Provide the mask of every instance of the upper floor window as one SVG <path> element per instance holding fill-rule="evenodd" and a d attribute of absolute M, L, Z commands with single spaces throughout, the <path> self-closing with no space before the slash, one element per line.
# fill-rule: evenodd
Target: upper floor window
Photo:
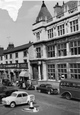
<path fill-rule="evenodd" d="M 70 31 L 72 32 L 80 30 L 79 29 L 78 19 L 75 20 L 70 22 Z"/>
<path fill-rule="evenodd" d="M 53 46 L 49 46 L 47 47 L 48 57 L 55 57 L 55 46 L 51 45 Z"/>
<path fill-rule="evenodd" d="M 57 48 L 58 50 L 58 56 L 66 56 L 67 54 L 67 52 L 66 43 L 62 43 L 64 44 L 58 44 Z"/>
<path fill-rule="evenodd" d="M 27 63 L 27 59 L 24 59 L 24 63 Z"/>
<path fill-rule="evenodd" d="M 5 55 L 5 58 L 8 59 L 8 55 Z"/>
<path fill-rule="evenodd" d="M 55 78 L 55 65 L 53 64 L 49 64 L 48 67 L 48 79 L 54 80 Z"/>
<path fill-rule="evenodd" d="M 6 64 L 8 64 L 8 61 L 6 61 Z"/>
<path fill-rule="evenodd" d="M 41 58 L 41 47 L 37 47 L 36 50 L 37 54 L 37 58 Z"/>
<path fill-rule="evenodd" d="M 41 40 L 40 39 L 40 32 L 37 32 L 36 35 L 37 41 Z"/>
<path fill-rule="evenodd" d="M 2 60 L 3 58 L 1 55 L 0 59 Z"/>
<path fill-rule="evenodd" d="M 53 28 L 52 28 L 48 30 L 48 39 L 51 38 L 53 38 L 54 34 L 53 36 Z"/>
<path fill-rule="evenodd" d="M 17 63 L 18 63 L 18 60 L 14 61 Z"/>
<path fill-rule="evenodd" d="M 80 41 L 73 41 L 71 42 L 70 43 L 70 47 L 71 55 L 76 55 L 80 54 Z"/>
<path fill-rule="evenodd" d="M 10 61 L 10 64 L 12 64 L 12 61 Z"/>
<path fill-rule="evenodd" d="M 15 53 L 15 57 L 18 58 L 18 53 L 19 52 Z"/>
<path fill-rule="evenodd" d="M 60 25 L 57 27 L 58 31 L 58 36 L 63 35 L 65 34 L 65 30 L 64 25 L 63 23 L 62 25 Z"/>
<path fill-rule="evenodd" d="M 23 56 L 26 57 L 27 55 L 27 51 L 25 51 L 27 50 L 23 51 Z"/>
<path fill-rule="evenodd" d="M 12 59 L 12 54 L 10 54 L 10 59 Z"/>

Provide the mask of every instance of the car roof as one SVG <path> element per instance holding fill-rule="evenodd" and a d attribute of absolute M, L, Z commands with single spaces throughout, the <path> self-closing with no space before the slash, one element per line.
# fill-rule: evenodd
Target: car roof
<path fill-rule="evenodd" d="M 12 92 L 18 94 L 22 93 L 26 93 L 29 94 L 25 91 L 14 91 L 16 92 Z"/>
<path fill-rule="evenodd" d="M 80 81 L 77 79 L 63 79 L 65 80 L 61 80 L 61 82 L 69 82 L 80 83 Z"/>

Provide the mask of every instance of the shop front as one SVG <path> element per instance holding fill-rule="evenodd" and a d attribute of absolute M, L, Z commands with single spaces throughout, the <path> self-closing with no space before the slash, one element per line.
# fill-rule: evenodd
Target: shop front
<path fill-rule="evenodd" d="M 28 64 L 26 63 L 16 63 L 12 64 L 0 64 L 0 73 L 2 77 L 3 80 L 5 77 L 6 75 L 6 79 L 7 78 L 11 81 L 15 81 L 19 79 L 19 75 L 22 70 L 28 70 Z M 5 73 L 5 76 L 4 75 Z"/>

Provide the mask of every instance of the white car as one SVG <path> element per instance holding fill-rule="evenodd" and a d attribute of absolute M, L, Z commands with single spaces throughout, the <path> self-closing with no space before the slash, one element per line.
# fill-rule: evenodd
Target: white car
<path fill-rule="evenodd" d="M 25 104 L 28 103 L 29 104 L 32 100 L 34 103 L 35 99 L 35 96 L 33 95 L 28 95 L 28 93 L 24 91 L 16 91 L 12 93 L 11 96 L 5 97 L 7 98 L 2 98 L 2 104 L 5 105 L 10 105 L 11 108 L 12 106 L 12 108 L 16 106 L 17 105 L 21 104 Z"/>

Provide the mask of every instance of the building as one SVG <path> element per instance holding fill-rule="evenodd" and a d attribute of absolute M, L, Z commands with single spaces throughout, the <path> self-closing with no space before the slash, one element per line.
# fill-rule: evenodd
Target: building
<path fill-rule="evenodd" d="M 32 44 L 32 42 L 30 42 L 26 44 L 20 46 L 14 47 L 14 44 L 10 43 L 5 51 L 4 49 L 2 54 L 1 52 L 0 55 L 1 53 L 0 58 L 0 72 L 1 74 L 5 73 L 3 74 L 7 73 L 7 74 L 11 80 L 15 79 L 16 81 L 18 79 L 19 75 L 22 70 L 28 71 L 29 74 L 30 69 L 29 56 L 29 52 L 28 51 L 30 47 Z M 29 76 L 30 78 L 30 75 Z"/>
<path fill-rule="evenodd" d="M 61 76 L 63 75 L 66 77 L 64 78 L 80 79 L 80 1 L 69 1 L 65 3 L 63 2 L 64 3 L 60 6 L 58 2 L 54 7 L 54 16 L 51 16 L 51 15 L 46 6 L 43 0 L 42 5 L 40 11 L 37 17 L 35 23 L 31 26 L 33 26 L 33 30 L 34 38 L 35 41 L 33 45 L 34 47 L 34 58 L 32 59 L 30 59 L 31 68 L 32 68 L 33 79 L 39 80 L 37 81 L 40 82 L 48 82 L 52 83 L 59 82 L 60 79 L 61 81 Z"/>

